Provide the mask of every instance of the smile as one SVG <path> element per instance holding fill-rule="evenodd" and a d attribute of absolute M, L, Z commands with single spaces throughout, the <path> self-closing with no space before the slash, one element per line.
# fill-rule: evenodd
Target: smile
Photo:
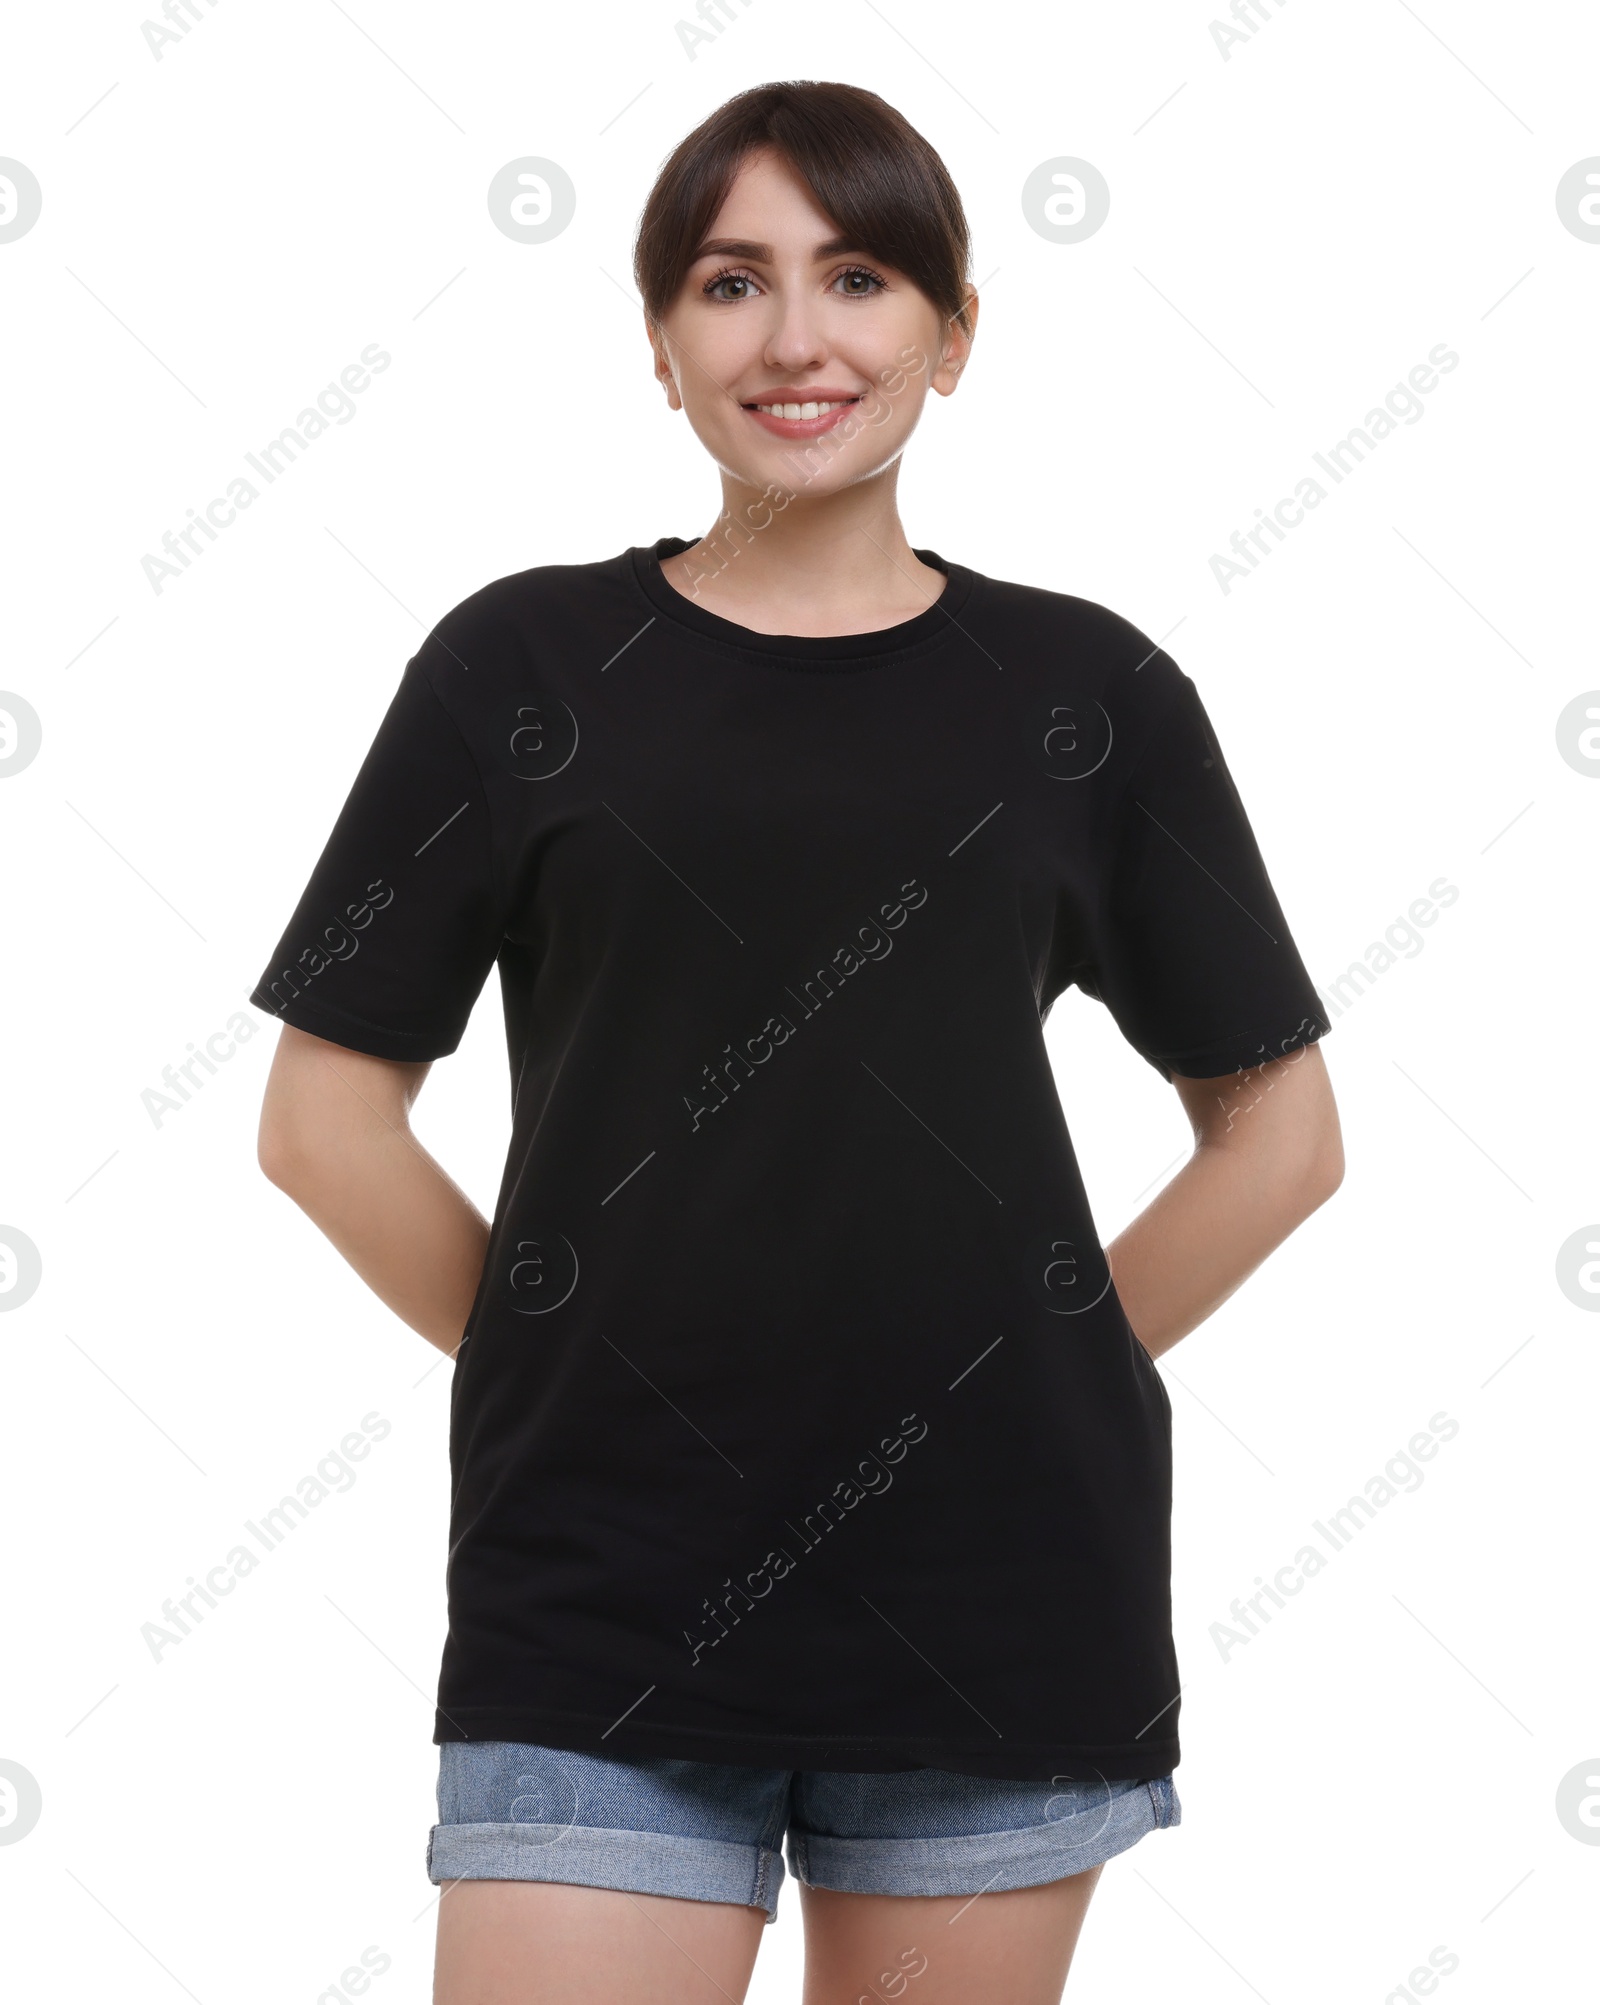
<path fill-rule="evenodd" d="M 765 428 L 776 435 L 790 438 L 813 437 L 829 429 L 863 399 L 859 395 L 844 399 L 792 401 L 743 405 L 743 409 Z"/>

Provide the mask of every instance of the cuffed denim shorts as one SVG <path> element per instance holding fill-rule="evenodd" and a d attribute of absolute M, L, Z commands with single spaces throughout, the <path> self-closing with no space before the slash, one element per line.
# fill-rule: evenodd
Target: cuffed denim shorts
<path fill-rule="evenodd" d="M 435 1884 L 481 1878 L 556 1882 L 759 1907 L 773 1921 L 786 1865 L 806 1885 L 852 1892 L 918 1896 L 969 1895 L 1038 1885 L 1086 1870 L 1129 1848 L 1147 1832 L 1179 1824 L 1181 1808 L 1171 1774 L 1155 1780 L 1040 1781 L 984 1779 L 931 1769 L 883 1773 L 800 1771 L 672 1759 L 628 1760 L 501 1740 L 440 1744 L 438 1815 L 427 1845 L 427 1875 Z"/>

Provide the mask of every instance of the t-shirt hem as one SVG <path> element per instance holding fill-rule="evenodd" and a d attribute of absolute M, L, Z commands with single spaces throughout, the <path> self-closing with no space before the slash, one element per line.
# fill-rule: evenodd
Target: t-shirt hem
<path fill-rule="evenodd" d="M 285 1004 L 274 998 L 268 990 L 258 985 L 247 998 L 253 1006 L 283 1022 L 350 1049 L 381 1058 L 420 1063 L 453 1054 L 459 1044 L 459 1036 L 436 1031 L 405 1032 L 372 1023 L 302 995 Z"/>
<path fill-rule="evenodd" d="M 437 1710 L 433 1742 L 498 1740 L 610 1755 L 623 1760 L 683 1759 L 722 1764 L 836 1772 L 893 1773 L 927 1768 L 991 1779 L 1048 1780 L 1053 1778 L 1155 1780 L 1172 1772 L 1181 1757 L 1177 1735 L 1113 1744 L 1014 1742 L 1002 1746 L 898 1736 L 763 1735 L 603 1720 L 597 1716 L 515 1707 L 457 1707 Z"/>

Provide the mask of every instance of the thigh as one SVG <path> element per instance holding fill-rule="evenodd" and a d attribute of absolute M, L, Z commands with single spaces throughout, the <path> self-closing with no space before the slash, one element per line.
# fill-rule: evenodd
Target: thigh
<path fill-rule="evenodd" d="M 441 1745 L 437 1822 L 429 1834 L 428 1873 L 439 1889 L 434 2005 L 579 2005 L 635 1997 L 674 2005 L 743 1998 L 766 1919 L 774 1910 L 784 1869 L 779 1845 L 788 1807 L 789 1772 L 664 1760 L 634 1761 L 520 1743 L 490 1741 Z"/>
<path fill-rule="evenodd" d="M 1042 1885 L 963 1896 L 915 1896 L 848 1893 L 801 1884 L 806 1966 L 803 2005 L 856 2005 L 857 2000 L 893 1999 L 904 2005 L 1058 2005 L 1088 1904 L 1104 1866 L 1100 1865 Z"/>
<path fill-rule="evenodd" d="M 801 1893 L 808 1961 L 807 2005 L 854 2005 L 862 1998 L 912 2000 L 914 2005 L 1057 2005 L 1092 1891 L 1107 1860 L 1181 1818 L 1172 1776 L 1152 1780 L 986 1779 L 926 1769 L 878 1774 L 805 1771 L 795 1777 L 787 1842 Z"/>
<path fill-rule="evenodd" d="M 764 1910 L 747 1906 L 558 1883 L 472 1879 L 447 1884 L 439 1903 L 433 2005 L 615 2005 L 616 1999 L 649 1999 L 652 2005 L 708 2005 L 708 2001 L 744 1999 L 765 1923 Z"/>

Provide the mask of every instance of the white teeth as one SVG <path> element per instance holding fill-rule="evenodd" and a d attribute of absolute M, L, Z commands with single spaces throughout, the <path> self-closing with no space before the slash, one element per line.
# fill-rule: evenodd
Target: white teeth
<path fill-rule="evenodd" d="M 806 420 L 828 414 L 834 409 L 851 400 L 830 401 L 761 405 L 754 407 L 763 413 L 790 420 Z"/>

